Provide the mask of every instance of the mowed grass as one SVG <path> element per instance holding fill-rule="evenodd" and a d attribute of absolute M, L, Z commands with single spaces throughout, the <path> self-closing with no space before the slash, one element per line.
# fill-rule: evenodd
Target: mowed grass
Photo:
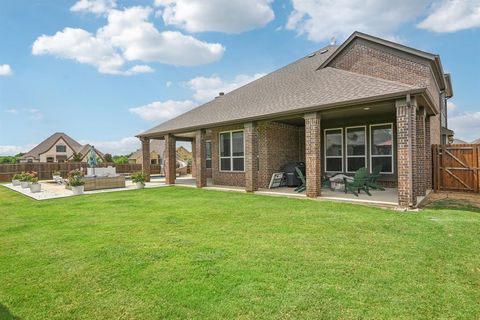
<path fill-rule="evenodd" d="M 177 187 L 109 193 L 37 202 L 0 186 L 0 319 L 194 319 L 204 318 L 215 319 L 357 319 L 361 318 L 430 319 L 480 319 L 480 212 L 439 209 L 409 213 L 345 204 L 211 191 Z"/>

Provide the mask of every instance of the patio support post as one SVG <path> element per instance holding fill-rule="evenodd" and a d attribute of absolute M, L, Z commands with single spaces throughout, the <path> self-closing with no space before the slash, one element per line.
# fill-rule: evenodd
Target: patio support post
<path fill-rule="evenodd" d="M 312 113 L 304 114 L 305 124 L 305 146 L 306 180 L 306 195 L 311 198 L 315 198 L 321 195 L 321 116 L 319 112 Z"/>
<path fill-rule="evenodd" d="M 165 168 L 165 184 L 175 184 L 176 174 L 176 144 L 175 137 L 171 134 L 166 134 L 165 137 L 165 164 L 164 162 Z"/>
<path fill-rule="evenodd" d="M 140 139 L 142 147 L 142 170 L 143 172 L 146 176 L 146 182 L 150 182 L 151 165 L 150 152 L 150 139 L 146 137 L 141 137 Z"/>
<path fill-rule="evenodd" d="M 248 192 L 253 192 L 258 190 L 258 148 L 257 125 L 255 122 L 244 123 L 245 149 L 245 190 Z"/>
<path fill-rule="evenodd" d="M 196 138 L 194 138 L 191 142 L 192 152 L 191 169 L 191 174 L 194 179 L 196 176 L 196 170 L 197 172 L 196 163 Z"/>
<path fill-rule="evenodd" d="M 426 188 L 427 190 L 431 190 L 433 189 L 432 182 L 432 164 L 433 166 L 432 157 L 432 148 L 430 136 L 431 135 L 430 122 L 430 117 L 426 117 L 425 122 L 425 154 L 426 176 L 425 180 L 426 184 Z"/>
<path fill-rule="evenodd" d="M 426 128 L 425 122 L 426 120 L 426 112 L 424 107 L 420 107 L 417 113 L 416 120 L 417 155 L 417 164 L 416 166 L 417 170 L 415 180 L 416 184 L 416 188 L 415 188 L 417 196 L 425 196 L 427 187 L 427 167 L 428 165 L 426 159 L 426 134 L 425 136 Z"/>
<path fill-rule="evenodd" d="M 414 178 L 416 162 L 415 156 L 416 144 L 416 131 L 415 127 L 416 121 L 416 106 L 408 94 L 407 99 L 402 99 L 396 100 L 397 140 L 397 161 L 398 183 L 398 196 L 399 206 L 406 208 L 416 206 L 416 195 L 414 189 Z"/>
<path fill-rule="evenodd" d="M 193 155 L 196 177 L 196 184 L 197 188 L 202 188 L 207 186 L 206 171 L 205 145 L 205 130 L 197 130 L 195 134 L 195 140 L 192 144 L 192 151 L 194 151 Z M 193 150 L 193 144 L 196 147 Z M 192 167 L 193 169 L 193 164 Z"/>

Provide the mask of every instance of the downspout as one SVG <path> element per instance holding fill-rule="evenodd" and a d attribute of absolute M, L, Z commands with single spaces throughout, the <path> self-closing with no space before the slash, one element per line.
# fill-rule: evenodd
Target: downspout
<path fill-rule="evenodd" d="M 414 190 L 413 181 L 413 167 L 412 140 L 412 114 L 411 95 L 407 93 L 406 98 L 407 113 L 408 119 L 407 123 L 408 129 L 408 149 L 409 155 L 408 159 L 409 163 L 409 180 L 411 188 L 410 188 L 409 192 L 410 196 L 409 203 L 410 206 L 413 206 L 413 188 Z"/>

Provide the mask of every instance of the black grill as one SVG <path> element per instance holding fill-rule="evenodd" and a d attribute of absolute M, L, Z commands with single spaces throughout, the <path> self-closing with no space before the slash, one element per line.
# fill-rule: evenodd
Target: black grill
<path fill-rule="evenodd" d="M 284 165 L 280 168 L 280 171 L 285 173 L 286 179 L 286 183 L 288 187 L 296 187 L 301 185 L 302 183 L 300 179 L 299 179 L 295 170 L 295 167 L 298 167 L 305 177 L 305 163 L 303 162 L 291 162 Z"/>

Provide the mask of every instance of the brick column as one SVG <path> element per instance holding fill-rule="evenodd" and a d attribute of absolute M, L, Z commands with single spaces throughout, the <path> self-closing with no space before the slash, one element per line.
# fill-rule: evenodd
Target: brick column
<path fill-rule="evenodd" d="M 418 111 L 416 117 L 416 147 L 417 152 L 416 157 L 417 162 L 415 167 L 417 168 L 416 173 L 415 180 L 416 188 L 415 188 L 417 196 L 425 196 L 426 194 L 427 185 L 426 181 L 427 175 L 426 148 L 426 137 L 425 133 L 426 125 L 425 127 L 426 113 L 425 108 L 421 107 Z"/>
<path fill-rule="evenodd" d="M 141 137 L 140 139 L 142 148 L 142 170 L 143 172 L 146 176 L 146 182 L 150 182 L 151 163 L 150 156 L 150 139 L 145 137 Z"/>
<path fill-rule="evenodd" d="M 248 192 L 253 192 L 258 190 L 258 145 L 257 126 L 255 122 L 244 123 L 245 161 L 245 190 Z"/>
<path fill-rule="evenodd" d="M 196 164 L 196 139 L 194 138 L 191 143 L 192 149 L 192 154 L 191 169 L 191 173 L 192 177 L 196 177 L 196 169 L 197 171 Z"/>
<path fill-rule="evenodd" d="M 304 115 L 305 123 L 305 152 L 306 174 L 306 193 L 307 197 L 315 198 L 321 195 L 321 121 L 321 115 L 316 111 L 315 113 L 309 113 Z"/>
<path fill-rule="evenodd" d="M 198 188 L 207 187 L 206 171 L 206 167 L 205 162 L 206 162 L 205 153 L 205 130 L 196 130 L 195 140 L 192 144 L 192 146 L 195 145 L 195 149 L 192 149 L 192 151 L 195 150 L 194 156 L 193 158 L 195 163 L 196 181 L 196 185 Z M 192 166 L 193 169 L 193 163 Z"/>
<path fill-rule="evenodd" d="M 427 190 L 431 190 L 433 189 L 432 182 L 432 164 L 433 166 L 432 157 L 432 151 L 431 140 L 430 135 L 431 137 L 430 117 L 426 117 L 425 122 L 425 155 L 426 175 L 425 180 L 426 184 L 426 188 Z"/>
<path fill-rule="evenodd" d="M 176 174 L 176 144 L 174 136 L 170 134 L 165 136 L 165 158 L 164 162 L 165 168 L 165 180 L 166 184 L 175 184 Z"/>
<path fill-rule="evenodd" d="M 416 131 L 414 125 L 416 118 L 416 107 L 407 105 L 406 100 L 396 100 L 397 141 L 397 162 L 398 184 L 398 191 L 399 205 L 403 207 L 410 207 L 416 205 L 416 199 L 413 180 L 415 163 L 414 158 L 416 139 Z"/>

